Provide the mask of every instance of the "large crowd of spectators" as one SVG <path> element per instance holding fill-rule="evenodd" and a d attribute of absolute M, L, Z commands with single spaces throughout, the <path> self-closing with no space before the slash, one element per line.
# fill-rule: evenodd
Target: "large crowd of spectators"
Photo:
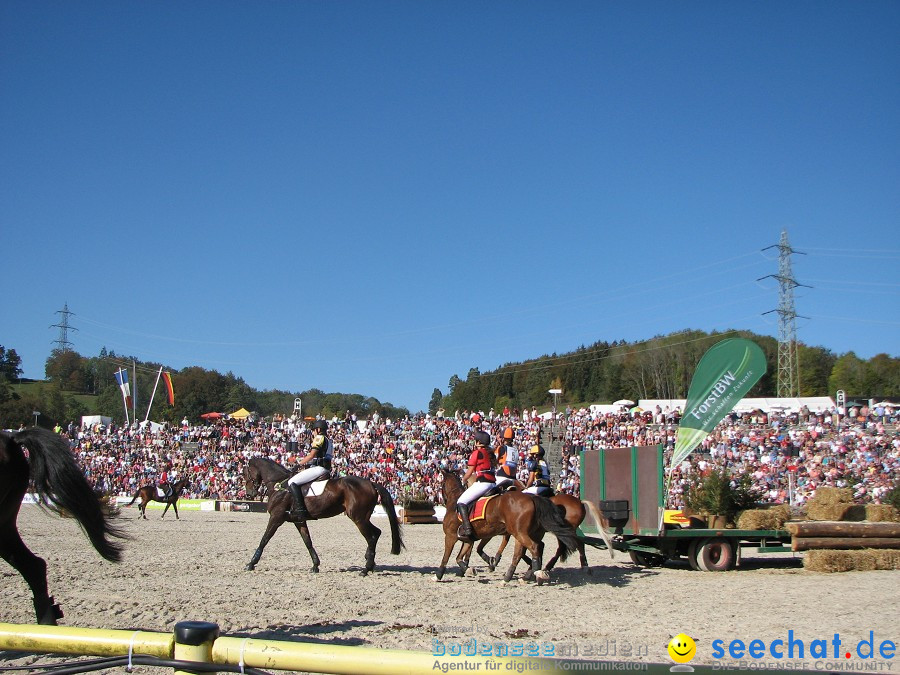
<path fill-rule="evenodd" d="M 440 468 L 463 472 L 476 426 L 500 440 L 504 428 L 512 427 L 522 460 L 534 444 L 561 446 L 561 458 L 551 464 L 558 490 L 578 495 L 580 474 L 579 457 L 582 450 L 662 444 L 671 454 L 679 421 L 678 409 L 649 411 L 601 413 L 582 408 L 539 417 L 534 409 L 479 412 L 480 421 L 473 423 L 471 411 L 414 416 L 391 421 L 376 414 L 362 423 L 349 413 L 342 419 L 332 418 L 329 432 L 334 442 L 333 474 L 363 476 L 386 486 L 397 501 L 406 498 L 440 501 Z M 680 506 L 685 486 L 693 474 L 724 467 L 734 475 L 749 474 L 768 502 L 802 504 L 822 485 L 853 488 L 858 501 L 877 502 L 900 480 L 900 408 L 855 408 L 849 410 L 733 413 L 725 418 L 686 461 L 673 468 L 669 506 Z M 191 481 L 185 497 L 227 500 L 244 498 L 243 468 L 250 457 L 267 457 L 293 469 L 309 447 L 311 420 L 291 417 L 273 419 L 219 420 L 193 424 L 185 419 L 180 425 L 78 426 L 57 429 L 69 438 L 77 459 L 95 488 L 107 494 L 131 496 L 143 485 L 157 483 L 163 475 L 171 482 L 188 475 Z M 527 471 L 521 462 L 519 475 L 524 481 Z"/>

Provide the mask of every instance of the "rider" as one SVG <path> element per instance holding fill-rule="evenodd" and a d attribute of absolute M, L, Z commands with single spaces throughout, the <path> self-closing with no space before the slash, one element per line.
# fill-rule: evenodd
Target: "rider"
<path fill-rule="evenodd" d="M 475 447 L 471 453 L 467 465 L 467 469 L 462 479 L 465 484 L 474 473 L 476 481 L 464 491 L 457 500 L 456 509 L 462 521 L 459 533 L 461 539 L 473 540 L 474 532 L 469 517 L 469 506 L 495 485 L 494 457 L 489 448 L 491 440 L 489 433 L 479 430 L 474 433 Z"/>
<path fill-rule="evenodd" d="M 544 460 L 545 452 L 542 446 L 538 445 L 534 445 L 529 451 L 529 456 L 526 462 L 529 474 L 526 484 L 526 493 L 549 497 L 553 495 L 552 485 L 548 463 Z"/>
<path fill-rule="evenodd" d="M 174 475 L 170 476 L 167 470 L 168 467 L 164 467 L 160 475 L 159 481 L 159 486 L 163 493 L 164 498 L 168 498 L 171 496 L 173 488 L 172 483 L 170 482 Z"/>
<path fill-rule="evenodd" d="M 518 468 L 519 456 L 518 449 L 513 445 L 514 433 L 512 427 L 506 427 L 503 433 L 503 443 L 497 447 L 496 456 L 497 460 L 496 485 L 498 488 L 511 483 L 515 484 L 518 483 L 516 476 Z M 516 487 L 522 488 L 520 484 Z"/>
<path fill-rule="evenodd" d="M 293 498 L 293 505 L 289 515 L 298 520 L 305 521 L 310 517 L 306 507 L 302 490 L 303 486 L 329 474 L 333 452 L 333 443 L 327 435 L 328 427 L 326 420 L 317 420 L 313 425 L 314 435 L 309 453 L 299 462 L 299 466 L 308 466 L 290 478 L 287 484 Z"/>

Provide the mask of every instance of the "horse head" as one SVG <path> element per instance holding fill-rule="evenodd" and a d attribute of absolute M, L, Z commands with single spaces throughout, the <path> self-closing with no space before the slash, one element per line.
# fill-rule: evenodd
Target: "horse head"
<path fill-rule="evenodd" d="M 248 463 L 244 465 L 243 476 L 245 480 L 245 489 L 246 497 L 251 500 L 256 498 L 262 483 L 259 473 L 252 464 Z"/>
<path fill-rule="evenodd" d="M 464 491 L 461 479 L 456 472 L 445 468 L 441 468 L 442 480 L 442 488 L 445 504 L 455 500 Z"/>

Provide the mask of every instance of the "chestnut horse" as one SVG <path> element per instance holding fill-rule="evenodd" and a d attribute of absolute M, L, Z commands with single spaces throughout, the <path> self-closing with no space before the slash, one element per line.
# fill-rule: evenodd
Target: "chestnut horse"
<path fill-rule="evenodd" d="M 578 528 L 584 520 L 586 515 L 585 505 L 576 497 L 564 493 L 560 493 L 548 498 L 552 503 L 564 510 L 566 522 L 574 529 Z M 503 539 L 495 555 L 490 557 L 485 554 L 484 547 L 491 539 L 482 539 L 476 550 L 479 555 L 488 565 L 491 572 L 495 569 L 509 540 L 508 533 Z M 577 540 L 577 548 L 579 553 L 581 569 L 591 575 L 590 568 L 587 561 L 585 551 L 585 543 L 589 543 L 594 546 L 599 546 L 579 536 Z M 560 559 L 565 560 L 563 553 L 563 545 L 560 541 L 557 552 L 548 562 L 544 568 L 545 571 L 550 571 Z"/>
<path fill-rule="evenodd" d="M 507 582 L 512 579 L 517 565 L 526 549 L 532 554 L 531 571 L 528 576 L 535 575 L 539 584 L 549 579 L 549 574 L 541 569 L 541 539 L 546 531 L 552 532 L 559 539 L 561 551 L 560 556 L 563 560 L 577 548 L 577 539 L 575 531 L 562 517 L 559 511 L 549 500 L 518 491 L 508 491 L 491 499 L 486 505 L 484 518 L 471 522 L 476 540 L 509 534 L 517 540 L 512 562 L 504 577 Z M 446 512 L 443 522 L 445 538 L 445 552 L 435 578 L 439 581 L 443 576 L 451 553 L 458 539 L 459 522 L 455 512 L 457 500 L 464 490 L 459 476 L 452 471 L 442 470 L 443 480 L 442 488 Z M 472 543 L 464 542 L 456 559 L 459 566 L 458 576 L 464 575 L 472 548 Z"/>
<path fill-rule="evenodd" d="M 167 504 L 161 516 L 162 519 L 171 505 L 175 513 L 176 519 L 180 519 L 178 514 L 177 503 L 181 492 L 189 485 L 189 478 L 185 477 L 173 484 L 171 493 L 167 496 L 159 497 L 157 486 L 152 484 L 140 487 L 131 501 L 125 506 L 131 506 L 139 497 L 141 500 L 139 507 L 141 517 L 146 518 L 146 506 L 150 501 L 154 501 Z"/>
<path fill-rule="evenodd" d="M 111 523 L 111 516 L 75 461 L 68 443 L 60 435 L 44 429 L 32 428 L 13 433 L 0 432 L 0 556 L 18 571 L 31 589 L 37 622 L 41 624 L 55 625 L 63 613 L 48 591 L 47 566 L 45 561 L 30 551 L 21 539 L 16 523 L 19 510 L 30 481 L 41 505 L 59 514 L 64 510 L 78 521 L 92 545 L 103 558 L 113 562 L 121 561 L 122 545 L 111 538 L 127 538 L 124 534 Z"/>
<path fill-rule="evenodd" d="M 366 540 L 365 568 L 360 575 L 365 576 L 374 570 L 376 545 L 382 531 L 370 522 L 372 515 L 379 498 L 387 515 L 392 535 L 391 554 L 398 555 L 404 546 L 393 500 L 387 489 L 367 479 L 353 476 L 329 479 L 322 493 L 318 496 L 306 495 L 305 502 L 312 520 L 326 519 L 344 513 L 352 520 Z M 318 572 L 320 561 L 312 543 L 307 522 L 294 520 L 289 514 L 294 499 L 288 490 L 270 491 L 267 508 L 269 519 L 265 532 L 246 569 L 253 570 L 260 559 L 266 545 L 281 525 L 287 521 L 294 522 L 313 561 L 312 572 Z M 291 472 L 276 462 L 265 458 L 252 458 L 245 469 L 246 494 L 249 499 L 254 499 L 262 485 L 271 485 L 270 490 L 274 490 L 274 485 L 291 477 Z"/>

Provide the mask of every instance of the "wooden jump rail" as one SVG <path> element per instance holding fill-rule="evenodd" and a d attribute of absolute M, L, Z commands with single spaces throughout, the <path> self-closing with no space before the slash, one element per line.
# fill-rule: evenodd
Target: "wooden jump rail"
<path fill-rule="evenodd" d="M 785 528 L 792 536 L 791 547 L 793 551 L 817 550 L 821 549 L 834 550 L 863 549 L 900 549 L 900 523 L 884 522 L 805 521 L 786 523 Z"/>
<path fill-rule="evenodd" d="M 459 670 L 465 661 L 468 670 L 483 672 L 526 672 L 539 670 L 543 673 L 565 672 L 552 660 L 544 658 L 468 655 L 438 655 L 425 651 L 372 648 L 235 637 L 219 636 L 219 626 L 213 623 L 187 621 L 176 624 L 174 633 L 0 623 L 0 648 L 35 653 L 120 657 L 141 655 L 201 663 L 343 675 L 433 675 L 436 669 Z M 567 665 L 589 663 L 582 661 L 566 661 Z"/>

